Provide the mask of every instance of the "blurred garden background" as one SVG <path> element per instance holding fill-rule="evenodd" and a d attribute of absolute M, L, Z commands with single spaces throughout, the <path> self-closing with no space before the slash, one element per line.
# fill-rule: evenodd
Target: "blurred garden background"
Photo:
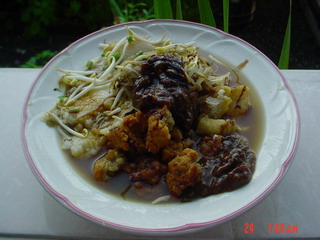
<path fill-rule="evenodd" d="M 68 1 L 50 0 L 13 0 L 4 2 L 0 10 L 0 67 L 41 67 L 54 55 L 76 40 L 92 32 L 112 25 L 118 22 L 143 20 L 155 18 L 154 0 L 137 1 L 123 0 L 119 1 L 99 0 L 92 1 L 88 0 L 72 0 Z M 264 53 L 277 65 L 279 59 L 287 25 L 290 8 L 290 0 L 229 0 L 229 33 L 239 37 L 252 44 Z M 292 0 L 291 29 L 291 47 L 289 65 L 289 69 L 320 69 L 320 0 Z M 198 7 L 198 1 L 180 0 L 183 20 L 201 22 Z M 223 23 L 222 0 L 212 0 L 210 2 L 215 20 L 218 28 L 223 29 Z M 175 18 L 177 0 L 171 0 L 172 11 Z M 117 12 L 112 2 L 119 6 L 121 17 Z"/>

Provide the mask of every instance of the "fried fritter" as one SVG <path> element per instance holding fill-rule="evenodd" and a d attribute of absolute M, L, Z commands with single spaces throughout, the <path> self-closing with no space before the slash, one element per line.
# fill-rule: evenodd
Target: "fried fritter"
<path fill-rule="evenodd" d="M 118 150 L 129 151 L 130 150 L 138 152 L 150 152 L 154 154 L 158 153 L 160 150 L 168 145 L 171 138 L 170 131 L 173 127 L 174 121 L 170 112 L 166 107 L 161 108 L 148 114 L 145 114 L 141 112 L 137 112 L 133 115 L 129 115 L 124 118 L 122 123 L 117 127 L 111 130 L 107 136 L 108 142 L 108 147 L 118 149 Z"/>
<path fill-rule="evenodd" d="M 168 146 L 162 149 L 162 154 L 161 158 L 163 162 L 169 162 L 173 159 L 186 148 L 190 148 L 192 146 L 193 142 L 190 138 L 187 139 L 182 140 L 184 141 L 172 141 L 171 139 L 168 145 Z"/>
<path fill-rule="evenodd" d="M 122 168 L 126 161 L 125 155 L 121 153 L 116 150 L 112 149 L 110 149 L 107 154 L 100 158 L 94 163 L 93 170 L 93 174 L 96 180 L 99 181 L 106 181 L 111 177 L 115 175 L 120 171 L 122 170 Z"/>
<path fill-rule="evenodd" d="M 159 110 L 158 110 L 152 113 L 152 114 L 148 119 L 148 130 L 146 138 L 146 145 L 147 151 L 152 153 L 155 154 L 159 152 L 162 148 L 167 146 L 168 145 L 171 138 L 170 131 L 174 125 L 174 121 L 170 112 L 167 108 L 166 106 Z"/>
<path fill-rule="evenodd" d="M 179 155 L 169 162 L 168 167 L 168 172 L 166 176 L 166 182 L 168 187 L 170 191 L 173 196 L 179 197 L 185 188 L 192 185 L 200 179 L 200 165 L 196 161 L 198 157 L 198 153 L 194 150 L 187 148 L 186 147 Z"/>
<path fill-rule="evenodd" d="M 141 112 L 137 112 L 133 115 L 129 115 L 124 118 L 122 123 L 117 127 L 111 130 L 109 134 L 107 135 L 108 145 L 109 148 L 114 148 L 119 150 L 128 151 L 133 148 L 136 151 L 145 151 L 146 147 L 144 139 L 147 129 L 147 119 L 146 115 Z"/>

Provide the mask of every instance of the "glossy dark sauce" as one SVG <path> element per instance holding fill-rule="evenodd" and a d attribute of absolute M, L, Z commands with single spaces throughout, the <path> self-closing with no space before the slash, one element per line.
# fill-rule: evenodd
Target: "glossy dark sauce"
<path fill-rule="evenodd" d="M 188 130 L 193 124 L 197 115 L 196 110 L 196 98 L 195 94 L 191 94 L 181 61 L 180 59 L 169 54 L 162 54 L 164 55 L 151 57 L 141 67 L 141 76 L 136 80 L 133 98 L 133 103 L 136 108 L 143 112 L 150 110 L 152 110 L 166 106 L 172 114 L 175 120 L 177 126 L 183 130 Z"/>

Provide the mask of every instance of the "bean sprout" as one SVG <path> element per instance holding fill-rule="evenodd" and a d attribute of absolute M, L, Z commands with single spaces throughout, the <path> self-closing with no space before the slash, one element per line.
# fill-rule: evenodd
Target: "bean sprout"
<path fill-rule="evenodd" d="M 75 131 L 62 122 L 63 121 L 54 114 L 50 112 L 48 112 L 55 120 L 61 127 L 71 134 L 77 137 L 83 138 L 87 136 L 85 135 L 84 135 L 80 133 Z"/>

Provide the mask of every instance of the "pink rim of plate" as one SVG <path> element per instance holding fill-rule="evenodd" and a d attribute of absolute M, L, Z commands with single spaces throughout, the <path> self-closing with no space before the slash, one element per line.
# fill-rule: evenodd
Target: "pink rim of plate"
<path fill-rule="evenodd" d="M 175 232 L 216 225 L 227 221 L 243 213 L 248 210 L 259 202 L 271 192 L 276 187 L 283 177 L 288 169 L 293 159 L 296 152 L 300 133 L 300 117 L 296 99 L 291 89 L 280 71 L 271 60 L 260 51 L 250 44 L 243 40 L 237 37 L 212 27 L 198 23 L 180 20 L 166 20 L 162 19 L 160 20 L 151 20 L 136 22 L 130 22 L 111 26 L 92 33 L 78 40 L 63 50 L 49 61 L 39 73 L 31 87 L 27 96 L 24 106 L 21 132 L 23 147 L 23 149 L 29 165 L 43 187 L 57 200 L 72 211 L 85 218 L 101 225 L 115 228 L 119 228 L 123 230 L 128 230 L 142 232 Z M 56 59 L 73 47 L 87 39 L 97 34 L 110 30 L 110 29 L 121 28 L 126 25 L 139 25 L 149 23 L 162 23 L 160 22 L 171 23 L 179 23 L 196 26 L 214 31 L 231 38 L 235 39 L 250 48 L 256 51 L 270 63 L 281 77 L 282 81 L 292 98 L 296 113 L 296 133 L 293 146 L 290 153 L 287 158 L 283 163 L 279 174 L 272 184 L 261 194 L 255 199 L 245 206 L 230 214 L 215 220 L 198 223 L 189 223 L 177 227 L 156 229 L 148 228 L 140 228 L 122 225 L 107 221 L 94 216 L 78 208 L 64 196 L 50 186 L 43 177 L 42 175 L 35 165 L 30 154 L 26 138 L 26 124 L 28 115 L 27 112 L 28 103 L 34 88 L 42 75 L 50 65 Z"/>

